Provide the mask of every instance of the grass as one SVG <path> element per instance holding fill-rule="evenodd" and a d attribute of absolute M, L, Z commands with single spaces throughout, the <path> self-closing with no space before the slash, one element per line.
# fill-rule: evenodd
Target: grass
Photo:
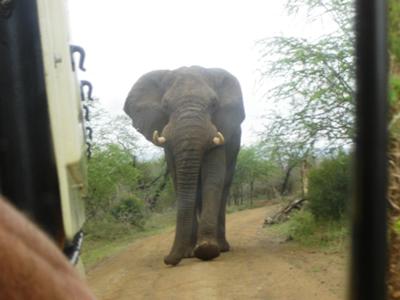
<path fill-rule="evenodd" d="M 292 239 L 300 245 L 310 248 L 315 248 L 329 252 L 333 252 L 341 250 L 348 244 L 349 230 L 347 222 L 343 219 L 336 221 L 317 221 L 309 210 L 301 210 L 293 214 L 290 219 L 286 222 L 268 227 L 268 230 L 270 230 L 277 235 Z"/>
<path fill-rule="evenodd" d="M 115 222 L 111 217 L 107 216 L 100 220 L 88 222 L 84 228 L 86 235 L 82 251 L 82 260 L 86 269 L 90 269 L 95 265 L 105 259 L 121 251 L 134 241 L 138 239 L 165 231 L 175 224 L 175 210 L 169 210 L 163 213 L 154 213 L 149 216 L 142 228 L 132 226 L 132 225 Z"/>

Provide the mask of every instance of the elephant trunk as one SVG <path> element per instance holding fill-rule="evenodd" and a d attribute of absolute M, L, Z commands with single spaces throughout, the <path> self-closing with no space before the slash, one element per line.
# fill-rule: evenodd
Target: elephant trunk
<path fill-rule="evenodd" d="M 164 260 L 166 264 L 175 265 L 183 258 L 192 247 L 192 241 L 193 223 L 195 215 L 196 203 L 196 198 L 203 154 L 206 148 L 205 145 L 210 137 L 204 122 L 200 122 L 189 126 L 181 126 L 170 129 L 173 130 L 174 142 L 172 151 L 174 158 L 176 181 L 177 211 L 177 218 L 174 244 L 170 253 Z"/>

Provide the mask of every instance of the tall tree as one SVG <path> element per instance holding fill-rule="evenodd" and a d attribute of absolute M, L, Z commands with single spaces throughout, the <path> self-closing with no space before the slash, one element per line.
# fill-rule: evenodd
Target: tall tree
<path fill-rule="evenodd" d="M 104 148 L 111 144 L 117 144 L 124 150 L 133 155 L 140 150 L 138 146 L 138 135 L 132 126 L 131 121 L 127 115 L 114 115 L 106 111 L 99 100 L 95 99 L 94 101 L 89 103 L 90 107 L 90 120 L 88 124 L 92 127 L 93 131 L 92 138 L 93 136 L 93 145 L 96 147 Z"/>
<path fill-rule="evenodd" d="M 352 0 L 290 0 L 287 4 L 288 12 L 292 14 L 305 11 L 310 21 L 322 16 L 330 20 L 335 26 L 333 31 L 315 39 L 292 37 L 277 37 L 260 40 L 258 44 L 262 64 L 261 83 L 272 80 L 278 83 L 266 93 L 266 97 L 277 104 L 278 109 L 270 112 L 269 117 L 270 122 L 267 124 L 268 138 L 266 142 L 277 147 L 276 151 L 281 151 L 285 147 L 297 148 L 299 153 L 308 154 L 314 147 L 323 148 L 333 148 L 353 142 L 354 136 L 354 101 L 353 96 L 355 88 L 354 79 L 354 57 L 353 53 L 354 33 L 352 29 L 353 11 Z"/>

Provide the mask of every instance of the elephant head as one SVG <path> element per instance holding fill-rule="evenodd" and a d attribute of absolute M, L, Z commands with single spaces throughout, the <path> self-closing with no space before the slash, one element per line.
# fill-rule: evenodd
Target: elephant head
<path fill-rule="evenodd" d="M 175 264 L 179 262 L 183 255 L 185 244 L 189 243 L 192 229 L 190 225 L 194 215 L 196 194 L 200 170 L 204 155 L 215 148 L 223 146 L 240 129 L 240 125 L 245 116 L 240 86 L 238 80 L 228 72 L 221 69 L 209 69 L 195 66 L 181 68 L 172 71 L 166 70 L 160 70 L 147 73 L 138 80 L 131 90 L 125 102 L 124 110 L 131 117 L 134 127 L 150 141 L 156 145 L 164 148 L 166 155 L 172 158 L 173 174 L 177 198 L 178 208 L 175 241 L 171 253 L 166 259 L 166 263 Z"/>

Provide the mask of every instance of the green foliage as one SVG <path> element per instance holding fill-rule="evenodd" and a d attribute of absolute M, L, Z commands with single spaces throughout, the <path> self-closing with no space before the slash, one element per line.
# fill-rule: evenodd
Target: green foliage
<path fill-rule="evenodd" d="M 237 161 L 233 183 L 231 189 L 231 194 L 233 197 L 236 204 L 243 203 L 246 199 L 251 201 L 255 198 L 260 196 L 269 197 L 275 197 L 275 191 L 279 189 L 280 180 L 282 176 L 280 170 L 275 161 L 261 155 L 260 152 L 260 145 L 254 145 L 256 146 L 244 147 L 240 150 Z"/>
<path fill-rule="evenodd" d="M 162 212 L 171 208 L 175 206 L 176 202 L 175 192 L 172 179 L 171 177 L 168 177 L 165 188 L 161 191 L 159 198 L 156 205 L 154 209 L 154 211 L 158 212 Z"/>
<path fill-rule="evenodd" d="M 389 81 L 390 86 L 389 95 L 390 104 L 393 105 L 394 105 L 399 101 L 400 97 L 400 76 L 395 74 L 392 74 L 390 77 L 390 83 Z"/>
<path fill-rule="evenodd" d="M 243 182 L 249 183 L 253 181 L 263 175 L 267 175 L 269 167 L 268 162 L 263 161 L 258 155 L 256 147 L 243 147 L 240 151 L 238 155 L 237 163 L 236 167 L 235 180 L 237 182 Z"/>
<path fill-rule="evenodd" d="M 306 12 L 310 23 L 318 19 L 324 18 L 337 26 L 333 31 L 317 38 L 279 37 L 263 39 L 258 42 L 258 47 L 260 51 L 261 73 L 261 83 L 270 83 L 272 78 L 277 84 L 266 92 L 266 98 L 273 102 L 278 109 L 269 111 L 269 122 L 266 126 L 267 138 L 263 141 L 279 153 L 288 152 L 283 157 L 287 157 L 286 166 L 293 165 L 293 161 L 302 159 L 313 152 L 316 145 L 320 148 L 333 149 L 352 142 L 354 138 L 354 101 L 353 97 L 355 90 L 354 38 L 353 23 L 354 12 L 352 0 L 289 0 L 287 6 L 289 13 L 295 13 Z"/>
<path fill-rule="evenodd" d="M 128 151 L 124 150 L 120 145 L 110 144 L 103 149 L 95 148 L 91 159 L 88 163 L 88 172 L 89 194 L 86 208 L 89 218 L 100 212 L 108 211 L 114 204 L 118 202 L 121 195 L 126 195 L 135 192 L 138 180 L 140 178 L 141 172 L 133 165 L 132 156 Z"/>
<path fill-rule="evenodd" d="M 329 158 L 321 162 L 319 166 L 309 172 L 309 189 L 307 197 L 309 201 L 311 211 L 317 219 L 327 219 L 338 220 L 342 218 L 347 208 L 348 202 L 350 196 L 351 172 L 351 160 L 348 154 L 340 153 L 335 157 Z"/>
<path fill-rule="evenodd" d="M 392 135 L 399 136 L 400 132 L 400 126 L 399 122 L 400 116 L 399 112 L 400 90 L 400 21 L 400 2 L 397 0 L 391 0 L 388 2 L 389 6 L 389 13 L 388 36 L 389 42 L 390 64 L 389 96 L 390 104 L 393 114 L 391 115 L 390 126 L 389 128 Z"/>
<path fill-rule="evenodd" d="M 97 240 L 106 241 L 112 241 L 120 239 L 136 231 L 136 227 L 128 223 L 116 222 L 114 217 L 110 214 L 102 214 L 102 216 L 97 218 L 93 218 L 86 222 L 84 226 L 84 230 L 87 240 L 92 241 L 99 241 Z"/>
<path fill-rule="evenodd" d="M 86 268 L 89 268 L 105 258 L 110 256 L 124 249 L 136 239 L 164 231 L 175 224 L 176 214 L 175 210 L 168 210 L 161 213 L 153 213 L 147 217 L 144 228 L 138 228 L 127 223 L 115 222 L 115 218 L 109 214 L 105 217 L 101 219 L 92 220 L 85 225 L 86 237 L 82 254 L 82 259 Z"/>
<path fill-rule="evenodd" d="M 286 236 L 290 236 L 293 240 L 305 246 L 314 247 L 333 248 L 342 247 L 347 240 L 349 233 L 348 224 L 342 219 L 335 221 L 317 220 L 311 212 L 307 210 L 302 210 L 294 213 L 287 223 L 277 225 L 275 230 L 279 231 Z"/>
<path fill-rule="evenodd" d="M 397 219 L 397 220 L 394 225 L 394 228 L 398 235 L 399 234 L 400 236 L 400 219 Z"/>
<path fill-rule="evenodd" d="M 111 209 L 111 213 L 118 221 L 123 223 L 127 223 L 141 227 L 143 227 L 144 223 L 145 215 L 145 208 L 143 202 L 138 199 L 138 198 L 134 196 L 130 196 L 130 197 L 120 200 L 120 202 Z"/>

